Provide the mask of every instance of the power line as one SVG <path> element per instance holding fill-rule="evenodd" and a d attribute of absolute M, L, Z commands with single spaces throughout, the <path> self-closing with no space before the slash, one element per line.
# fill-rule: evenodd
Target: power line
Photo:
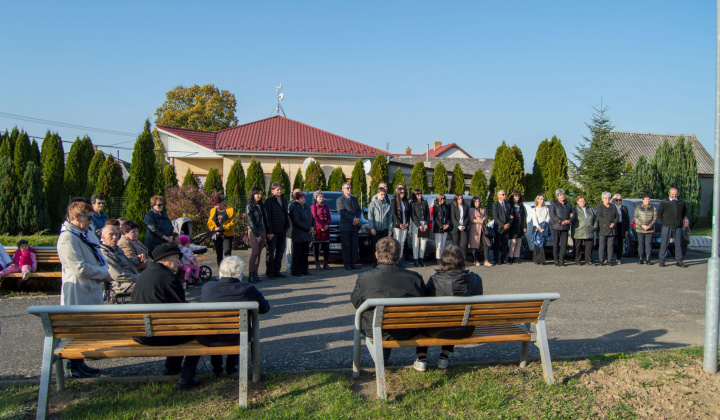
<path fill-rule="evenodd" d="M 131 133 L 105 129 L 85 126 L 74 124 L 60 122 L 31 117 L 24 116 L 2 112 L 0 112 L 0 116 L 10 118 L 17 119 L 25 121 L 50 124 L 56 125 L 68 128 L 72 128 L 90 131 L 101 132 L 99 133 L 118 135 L 124 136 L 137 137 L 138 133 Z"/>

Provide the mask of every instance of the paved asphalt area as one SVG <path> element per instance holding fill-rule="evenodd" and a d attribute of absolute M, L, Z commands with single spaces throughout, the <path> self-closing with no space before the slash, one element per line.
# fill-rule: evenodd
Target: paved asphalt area
<path fill-rule="evenodd" d="M 527 260 L 520 264 L 491 267 L 471 267 L 483 278 L 485 294 L 557 292 L 562 298 L 550 305 L 546 319 L 552 358 L 579 357 L 610 352 L 627 352 L 702 344 L 704 340 L 704 318 L 707 254 L 691 253 L 686 257 L 687 269 L 670 265 L 666 267 L 638 265 L 635 258 L 625 259 L 622 265 L 611 267 L 576 266 L 573 262 L 566 267 L 538 266 Z M 258 286 L 272 306 L 270 312 L 261 316 L 261 359 L 263 372 L 326 369 L 351 369 L 354 309 L 349 301 L 358 273 L 346 271 L 336 262 L 330 271 L 316 271 L 311 267 L 312 276 L 262 281 Z M 0 299 L 0 381 L 39 377 L 43 338 L 39 319 L 26 313 L 27 306 L 60 304 L 57 296 Z M 470 363 L 519 360 L 520 343 L 459 346 L 451 357 L 451 363 Z M 159 358 L 131 358 L 90 361 L 90 365 L 103 369 L 103 376 L 161 375 L 163 364 Z M 393 350 L 389 365 L 406 366 L 414 362 L 414 349 Z M 436 268 L 434 260 L 424 268 L 412 268 L 427 280 Z M 200 287 L 188 287 L 188 300 L 199 300 Z M 434 366 L 440 349 L 430 348 L 429 366 Z M 215 274 L 214 255 L 211 250 L 202 262 L 212 266 Z M 367 350 L 363 349 L 363 367 L 373 366 Z M 539 359 L 537 348 L 530 345 L 530 359 Z M 235 254 L 247 261 L 249 251 L 236 251 Z M 201 361 L 198 369 L 201 374 L 207 369 Z M 366 264 L 361 270 L 371 269 Z"/>

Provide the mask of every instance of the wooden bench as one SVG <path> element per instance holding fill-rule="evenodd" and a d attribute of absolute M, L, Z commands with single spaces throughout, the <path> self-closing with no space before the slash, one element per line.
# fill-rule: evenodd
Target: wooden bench
<path fill-rule="evenodd" d="M 30 306 L 27 312 L 40 317 L 45 336 L 38 402 L 37 419 L 44 419 L 47 414 L 49 393 L 53 364 L 55 364 L 57 390 L 64 390 L 64 372 L 62 359 L 99 358 L 189 356 L 239 354 L 239 405 L 247 407 L 248 347 L 249 339 L 248 335 L 250 318 L 253 326 L 252 349 L 252 366 L 253 382 L 258 382 L 260 371 L 258 302 L 224 302 L 220 303 L 102 305 L 52 306 Z M 146 337 L 212 335 L 219 334 L 240 334 L 239 345 L 216 347 L 207 347 L 194 340 L 183 344 L 171 346 L 150 346 L 138 344 L 131 337 L 140 336 Z"/>
<path fill-rule="evenodd" d="M 359 377 L 360 369 L 361 339 L 365 337 L 361 330 L 362 314 L 367 310 L 373 311 L 373 339 L 365 339 L 365 343 L 375 363 L 378 399 L 387 399 L 385 379 L 385 369 L 383 357 L 383 348 L 454 345 L 506 342 L 522 342 L 520 368 L 526 367 L 529 342 L 533 342 L 539 349 L 545 379 L 548 384 L 554 383 L 545 325 L 545 316 L 550 302 L 559 299 L 559 294 L 547 293 L 541 294 L 492 295 L 468 297 L 438 297 L 371 299 L 364 302 L 356 311 L 355 320 L 353 358 L 353 378 Z M 475 326 L 475 332 L 471 337 L 463 339 L 439 339 L 430 337 L 421 332 L 410 340 L 394 341 L 382 340 L 382 330 L 416 328 L 457 327 L 459 326 Z"/>
<path fill-rule="evenodd" d="M 38 264 L 38 271 L 42 265 L 48 265 L 50 264 L 59 265 L 60 263 L 56 247 L 32 247 L 35 251 L 37 266 Z M 31 273 L 30 277 L 43 278 L 62 278 L 62 271 L 39 271 L 37 272 Z M 11 259 L 12 259 L 17 249 L 16 247 L 11 248 L 9 247 L 5 249 Z M 21 278 L 23 274 L 19 272 L 17 273 L 10 273 L 4 276 L 8 278 Z"/>

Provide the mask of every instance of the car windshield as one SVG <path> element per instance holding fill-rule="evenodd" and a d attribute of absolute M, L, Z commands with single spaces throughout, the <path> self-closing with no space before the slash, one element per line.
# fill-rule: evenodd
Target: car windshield
<path fill-rule="evenodd" d="M 323 203 L 327 204 L 330 212 L 337 212 L 336 204 L 336 200 L 342 195 L 342 193 L 334 192 L 323 192 Z M 305 199 L 308 206 L 312 205 L 313 201 L 313 193 L 305 193 Z"/>

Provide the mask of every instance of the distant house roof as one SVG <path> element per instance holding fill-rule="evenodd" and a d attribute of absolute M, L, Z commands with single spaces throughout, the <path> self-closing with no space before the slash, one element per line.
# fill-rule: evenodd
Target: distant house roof
<path fill-rule="evenodd" d="M 449 174 L 452 173 L 456 163 L 459 164 L 466 177 L 472 177 L 478 168 L 482 168 L 483 172 L 488 180 L 490 176 L 494 162 L 493 158 L 484 159 L 472 158 L 447 158 L 431 157 L 427 159 L 423 156 L 396 156 L 391 158 L 389 164 L 412 166 L 419 161 L 423 161 L 426 168 L 434 169 L 438 162 L 442 162 Z"/>
<path fill-rule="evenodd" d="M 274 116 L 269 118 L 226 129 L 216 132 L 210 132 L 159 126 L 158 129 L 174 135 L 212 150 L 219 154 L 243 152 L 275 152 L 317 154 L 336 154 L 374 156 L 378 154 L 391 155 L 381 150 L 281 116 Z"/>
<path fill-rule="evenodd" d="M 122 160 L 117 157 L 118 156 L 113 156 L 114 159 L 119 162 L 121 167 L 122 171 L 123 180 L 126 182 L 130 175 L 130 163 Z M 66 164 L 67 162 L 69 154 L 69 153 L 64 153 L 64 160 Z M 109 154 L 101 151 L 105 157 L 106 160 L 108 156 L 112 156 Z"/>
<path fill-rule="evenodd" d="M 622 152 L 627 152 L 629 161 L 634 166 L 637 162 L 640 156 L 645 156 L 649 161 L 653 158 L 656 151 L 663 143 L 667 139 L 671 145 L 674 145 L 680 137 L 684 137 L 686 142 L 691 142 L 697 160 L 698 174 L 711 175 L 714 173 L 714 161 L 710 155 L 698 140 L 695 135 L 643 133 L 618 131 L 613 131 L 616 147 Z"/>
<path fill-rule="evenodd" d="M 437 145 L 437 147 L 432 148 L 427 152 L 429 157 L 438 157 L 447 151 L 453 148 L 457 149 L 472 159 L 472 156 L 459 146 L 455 143 L 450 143 L 445 145 Z M 407 147 L 406 153 L 402 154 L 394 154 L 394 156 L 399 157 L 405 156 L 418 157 L 425 157 L 427 153 L 414 154 L 407 154 L 411 149 Z"/>

